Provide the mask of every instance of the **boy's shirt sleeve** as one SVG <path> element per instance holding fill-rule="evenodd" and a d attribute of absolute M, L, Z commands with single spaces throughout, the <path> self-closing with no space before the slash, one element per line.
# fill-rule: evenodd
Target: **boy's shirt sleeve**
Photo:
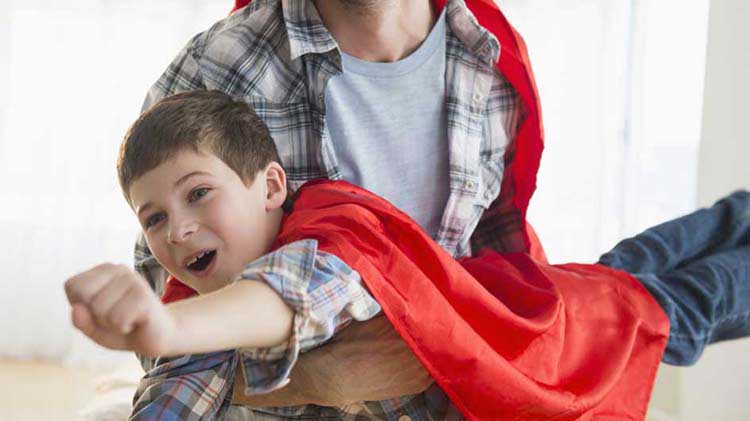
<path fill-rule="evenodd" d="M 224 415 L 231 404 L 232 391 L 238 360 L 237 351 L 221 351 L 212 353 L 158 358 L 153 366 L 140 381 L 133 400 L 133 406 L 129 421 L 165 421 L 195 419 L 223 419 Z"/>
<path fill-rule="evenodd" d="M 140 383 L 134 399 L 134 409 L 131 419 L 184 419 L 186 415 L 200 419 L 221 416 L 231 403 L 235 371 L 240 369 L 245 377 L 246 394 L 266 393 L 287 384 L 289 374 L 300 353 L 325 343 L 339 330 L 354 320 L 362 321 L 375 317 L 382 309 L 362 284 L 360 276 L 338 257 L 329 253 L 318 251 L 316 240 L 309 239 L 287 244 L 249 264 L 236 282 L 267 282 L 294 311 L 293 330 L 286 344 L 268 348 L 251 348 L 178 357 L 153 359 L 141 357 L 141 362 L 147 372 Z M 136 249 L 136 268 L 144 275 L 162 270 L 151 254 L 144 254 L 142 248 L 146 245 L 139 240 Z"/>
<path fill-rule="evenodd" d="M 246 394 L 266 393 L 288 383 L 288 376 L 300 353 L 320 345 L 331 339 L 335 333 L 353 320 L 362 321 L 375 317 L 382 308 L 363 285 L 359 274 L 335 255 L 317 250 L 317 240 L 307 239 L 288 244 L 260 258 L 247 266 L 238 281 L 264 282 L 273 288 L 294 311 L 293 327 L 291 335 L 285 344 L 269 348 L 251 348 L 238 350 L 247 386 Z"/>

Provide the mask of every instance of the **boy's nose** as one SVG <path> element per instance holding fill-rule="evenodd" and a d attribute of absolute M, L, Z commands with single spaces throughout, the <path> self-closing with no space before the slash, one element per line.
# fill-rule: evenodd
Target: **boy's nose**
<path fill-rule="evenodd" d="M 192 221 L 174 221 L 175 223 L 171 224 L 168 233 L 168 242 L 172 244 L 177 244 L 186 241 L 196 230 L 197 224 Z"/>

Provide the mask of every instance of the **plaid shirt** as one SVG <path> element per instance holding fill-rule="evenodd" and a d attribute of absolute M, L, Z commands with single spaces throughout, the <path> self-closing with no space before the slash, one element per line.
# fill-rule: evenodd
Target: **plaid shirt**
<path fill-rule="evenodd" d="M 317 250 L 317 241 L 310 239 L 288 244 L 248 264 L 237 281 L 264 282 L 271 286 L 294 311 L 292 334 L 286 343 L 272 348 L 258 348 L 158 359 L 154 368 L 150 370 L 141 382 L 135 398 L 134 415 L 141 419 L 168 419 L 173 416 L 183 419 L 208 413 L 225 413 L 231 401 L 231 394 L 236 369 L 240 364 L 246 379 L 247 388 L 244 392 L 250 394 L 266 393 L 288 384 L 288 376 L 300 353 L 325 343 L 339 330 L 353 320 L 363 321 L 372 318 L 381 311 L 380 306 L 361 284 L 360 276 L 335 255 Z"/>
<path fill-rule="evenodd" d="M 335 151 L 325 124 L 325 90 L 328 80 L 342 72 L 340 52 L 334 39 L 323 25 L 312 2 L 305 0 L 254 0 L 251 4 L 217 23 L 208 30 L 193 37 L 150 90 L 145 101 L 144 110 L 163 97 L 179 92 L 200 89 L 220 90 L 249 103 L 267 124 L 274 139 L 292 189 L 313 178 L 341 179 Z M 501 251 L 522 251 L 525 247 L 521 217 L 512 203 L 513 191 L 500 190 L 505 165 L 513 156 L 513 143 L 518 123 L 523 117 L 519 95 L 494 67 L 501 50 L 497 39 L 477 22 L 462 0 L 449 0 L 446 5 L 446 94 L 449 152 L 449 197 L 435 241 L 455 257 L 466 256 L 484 246 Z M 436 386 L 424 394 L 380 402 L 368 402 L 354 408 L 332 409 L 334 418 L 365 413 L 374 418 L 393 418 L 406 413 L 413 420 L 439 418 L 460 419 L 452 408 L 445 409 L 447 399 Z M 135 268 L 144 275 L 158 294 L 162 294 L 166 274 L 153 257 L 142 235 L 135 246 Z M 323 408 L 308 405 L 287 410 L 286 419 L 293 413 L 302 417 L 321 416 Z M 155 366 L 153 360 L 141 359 L 146 370 Z"/>

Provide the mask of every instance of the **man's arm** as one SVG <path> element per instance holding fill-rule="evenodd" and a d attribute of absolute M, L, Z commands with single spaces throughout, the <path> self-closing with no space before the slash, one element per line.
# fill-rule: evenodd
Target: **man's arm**
<path fill-rule="evenodd" d="M 423 393 L 434 381 L 393 327 L 385 316 L 381 315 L 369 321 L 353 323 L 336 335 L 332 342 L 300 355 L 289 376 L 290 383 L 269 393 L 253 395 L 243 393 L 246 383 L 245 377 L 238 370 L 231 403 L 256 407 L 278 407 L 308 404 L 338 407 L 364 401 L 376 401 Z M 377 352 L 373 352 L 373 344 L 377 344 Z"/>

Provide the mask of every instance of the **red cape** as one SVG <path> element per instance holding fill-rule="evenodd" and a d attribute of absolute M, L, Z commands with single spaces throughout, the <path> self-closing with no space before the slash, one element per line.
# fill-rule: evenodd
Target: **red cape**
<path fill-rule="evenodd" d="M 668 334 L 669 324 L 664 312 L 640 283 L 628 274 L 599 265 L 552 265 L 536 261 L 526 254 L 485 251 L 476 257 L 456 260 L 429 238 L 414 221 L 378 196 L 346 182 L 322 180 L 306 183 L 297 193 L 293 211 L 285 216 L 274 248 L 303 239 L 316 238 L 320 250 L 337 255 L 358 272 L 392 324 L 438 384 L 468 419 L 486 420 L 503 419 L 600 419 L 607 416 L 617 419 L 644 419 L 653 383 Z M 172 278 L 166 291 L 188 291 Z"/>

